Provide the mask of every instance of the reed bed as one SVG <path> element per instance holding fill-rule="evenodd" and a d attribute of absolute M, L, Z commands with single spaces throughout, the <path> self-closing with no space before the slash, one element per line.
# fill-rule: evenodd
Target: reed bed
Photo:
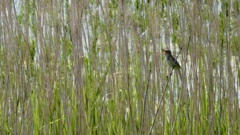
<path fill-rule="evenodd" d="M 197 134 L 217 134 L 221 135 L 228 134 L 240 134 L 240 112 L 239 108 L 240 72 L 239 64 L 240 54 L 240 2 L 236 0 L 210 0 L 206 1 L 186 0 L 135 1 L 113 0 L 42 0 L 38 1 L 30 0 L 2 0 L 0 7 L 0 101 L 0 134 L 16 134 L 20 135 L 35 134 L 50 134 L 104 135 L 169 134 L 184 134 L 188 135 Z M 161 52 L 161 48 L 170 49 L 181 65 L 182 81 L 168 67 Z"/>

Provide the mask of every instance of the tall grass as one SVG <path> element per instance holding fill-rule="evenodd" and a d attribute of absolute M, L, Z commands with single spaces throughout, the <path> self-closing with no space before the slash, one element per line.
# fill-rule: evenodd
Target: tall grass
<path fill-rule="evenodd" d="M 91 0 L 52 1 L 46 0 L 36 1 L 30 0 L 14 1 L 2 0 L 0 7 L 0 39 L 0 134 L 123 134 L 240 134 L 239 106 L 240 74 L 239 64 L 240 30 L 240 4 L 238 0 L 226 1 L 192 1 L 141 1 Z M 160 48 L 171 49 L 175 57 L 179 52 L 178 60 L 181 66 L 182 81 L 177 77 L 175 72 L 171 73 L 171 69 L 167 66 Z"/>

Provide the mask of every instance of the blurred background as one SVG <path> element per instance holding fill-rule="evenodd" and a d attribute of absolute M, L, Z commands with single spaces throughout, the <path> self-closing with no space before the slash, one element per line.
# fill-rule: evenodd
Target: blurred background
<path fill-rule="evenodd" d="M 240 110 L 239 106 L 240 74 L 239 62 L 240 54 L 240 2 L 236 0 L 153 0 L 59 0 L 1 0 L 0 13 L 0 134 L 17 134 L 21 135 L 34 134 L 76 134 L 80 135 L 103 134 L 187 134 L 240 134 Z M 181 65 L 182 80 L 178 79 L 174 71 L 170 76 L 171 70 L 167 64 L 161 51 L 163 49 L 170 49 Z"/>

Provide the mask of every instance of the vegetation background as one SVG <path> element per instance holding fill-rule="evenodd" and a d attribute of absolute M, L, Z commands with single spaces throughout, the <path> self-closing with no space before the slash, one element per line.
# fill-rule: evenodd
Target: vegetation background
<path fill-rule="evenodd" d="M 118 134 L 126 135 L 147 134 L 222 134 L 240 134 L 240 112 L 239 108 L 240 72 L 239 64 L 240 54 L 240 4 L 239 0 L 142 0 L 38 0 L 1 0 L 0 9 L 0 124 L 0 134 L 17 134 L 21 135 L 34 134 L 64 134 L 68 135 L 73 134 L 83 135 L 100 134 L 107 134 L 111 135 Z M 171 70 L 167 65 L 161 52 L 161 48 L 172 50 L 175 58 L 179 52 L 178 60 L 181 66 L 182 80 L 178 80 L 174 72 L 170 75 Z"/>

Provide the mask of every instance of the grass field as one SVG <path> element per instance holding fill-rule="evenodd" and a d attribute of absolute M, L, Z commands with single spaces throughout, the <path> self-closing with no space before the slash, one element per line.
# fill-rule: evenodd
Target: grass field
<path fill-rule="evenodd" d="M 41 0 L 37 1 L 31 0 L 2 0 L 0 7 L 0 107 L 0 135 L 6 135 L 45 135 L 151 135 L 175 134 L 184 135 L 229 135 L 240 134 L 240 108 L 239 104 L 240 98 L 240 70 L 239 66 L 240 56 L 240 0 L 179 0 L 141 1 L 129 0 Z M 167 64 L 161 51 L 162 48 L 171 50 L 181 65 L 182 80 L 178 78 Z"/>

